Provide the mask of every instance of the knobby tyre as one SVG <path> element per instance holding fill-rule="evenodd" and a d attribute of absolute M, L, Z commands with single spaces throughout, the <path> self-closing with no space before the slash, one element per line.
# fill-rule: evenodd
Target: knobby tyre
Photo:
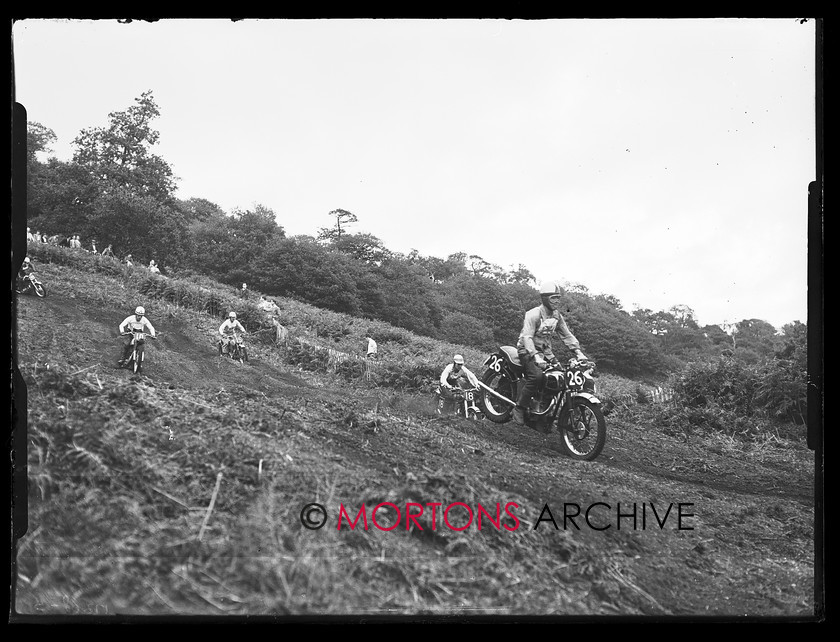
<path fill-rule="evenodd" d="M 601 406 L 581 397 L 572 398 L 571 406 L 566 425 L 558 425 L 560 436 L 561 448 L 567 456 L 577 460 L 590 461 L 598 457 L 602 451 L 606 440 L 606 423 Z"/>
<path fill-rule="evenodd" d="M 133 364 L 133 372 L 137 374 L 142 374 L 142 368 L 143 356 L 144 352 L 143 347 L 138 345 L 134 351 Z"/>
<path fill-rule="evenodd" d="M 513 406 L 495 397 L 487 391 L 483 391 L 480 405 L 485 417 L 495 423 L 504 423 L 510 420 L 513 412 Z M 499 373 L 489 369 L 483 376 L 481 380 L 483 384 L 507 398 L 515 402 L 515 385 L 504 372 Z"/>

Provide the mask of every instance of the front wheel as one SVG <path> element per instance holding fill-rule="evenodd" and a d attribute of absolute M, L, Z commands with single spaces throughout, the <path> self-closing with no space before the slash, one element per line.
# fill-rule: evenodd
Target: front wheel
<path fill-rule="evenodd" d="M 33 283 L 33 290 L 36 296 L 43 299 L 46 295 L 46 289 L 42 284 L 38 283 Z"/>
<path fill-rule="evenodd" d="M 591 461 L 599 456 L 605 444 L 606 438 L 606 424 L 601 405 L 581 397 L 574 397 L 571 401 L 571 407 L 568 414 L 561 414 L 561 419 L 557 422 L 561 440 L 561 447 L 565 454 L 576 460 Z"/>
<path fill-rule="evenodd" d="M 134 350 L 133 365 L 133 372 L 137 374 L 142 374 L 142 365 L 144 352 L 143 347 L 139 346 Z"/>
<path fill-rule="evenodd" d="M 480 408 L 486 418 L 495 423 L 504 423 L 510 420 L 514 406 L 484 390 L 481 397 Z M 516 394 L 516 385 L 505 372 L 498 373 L 490 368 L 481 379 L 482 383 L 502 396 L 515 402 Z"/>

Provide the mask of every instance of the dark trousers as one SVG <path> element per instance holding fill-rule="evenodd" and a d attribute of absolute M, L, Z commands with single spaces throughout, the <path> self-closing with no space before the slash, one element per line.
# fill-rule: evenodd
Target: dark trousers
<path fill-rule="evenodd" d="M 534 357 L 520 354 L 520 362 L 522 363 L 525 380 L 516 404 L 521 408 L 527 408 L 533 396 L 539 389 L 542 383 L 544 376 L 543 370 L 538 366 Z"/>
<path fill-rule="evenodd" d="M 122 360 L 124 361 L 128 360 L 131 355 L 133 348 L 133 342 L 129 339 L 128 343 L 123 346 L 123 353 Z"/>

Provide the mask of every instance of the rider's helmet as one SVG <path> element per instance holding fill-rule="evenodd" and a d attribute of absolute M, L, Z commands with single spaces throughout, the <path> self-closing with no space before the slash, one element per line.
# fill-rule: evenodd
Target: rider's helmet
<path fill-rule="evenodd" d="M 144 307 L 140 306 L 138 306 L 135 310 L 135 315 L 140 316 L 141 316 L 145 315 L 145 311 Z"/>
<path fill-rule="evenodd" d="M 545 281 L 540 286 L 539 291 L 542 303 L 551 310 L 554 310 L 558 308 L 560 304 L 561 287 L 554 281 Z"/>
<path fill-rule="evenodd" d="M 458 354 L 454 355 L 453 360 L 454 364 L 460 365 L 464 365 L 464 358 L 461 354 Z"/>
<path fill-rule="evenodd" d="M 30 263 L 30 259 L 28 256 L 24 258 L 23 262 L 24 264 L 28 264 Z"/>
<path fill-rule="evenodd" d="M 230 320 L 236 320 L 237 316 L 235 312 L 231 311 L 228 316 Z"/>

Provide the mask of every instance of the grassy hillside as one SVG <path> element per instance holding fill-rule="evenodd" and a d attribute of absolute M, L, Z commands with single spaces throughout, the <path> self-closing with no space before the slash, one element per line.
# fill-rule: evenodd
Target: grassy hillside
<path fill-rule="evenodd" d="M 35 266 L 50 292 L 48 298 L 18 297 L 19 364 L 28 392 L 28 529 L 16 548 L 14 614 L 37 615 L 420 616 L 531 615 L 807 615 L 813 613 L 813 456 L 795 431 L 755 439 L 659 424 L 656 406 L 616 406 L 609 416 L 607 447 L 596 462 L 578 463 L 561 456 L 557 439 L 519 427 L 435 416 L 430 390 L 435 376 L 456 350 L 478 367 L 484 356 L 464 346 L 445 345 L 392 328 L 280 300 L 282 322 L 300 342 L 275 346 L 270 323 L 252 304 L 238 301 L 233 290 L 207 282 L 162 279 L 97 258 L 46 247 Z M 143 377 L 113 368 L 120 351 L 116 324 L 141 303 L 161 335 L 149 348 Z M 222 314 L 233 303 L 252 333 L 250 365 L 234 364 L 217 356 L 213 341 Z M 302 508 L 315 501 L 327 508 L 327 526 L 312 531 L 302 524 Z M 380 343 L 381 363 L 367 374 L 360 359 L 369 329 Z M 634 383 L 601 376 L 602 390 L 618 399 L 634 390 Z M 342 506 L 353 519 L 364 504 L 369 524 L 336 529 Z"/>

